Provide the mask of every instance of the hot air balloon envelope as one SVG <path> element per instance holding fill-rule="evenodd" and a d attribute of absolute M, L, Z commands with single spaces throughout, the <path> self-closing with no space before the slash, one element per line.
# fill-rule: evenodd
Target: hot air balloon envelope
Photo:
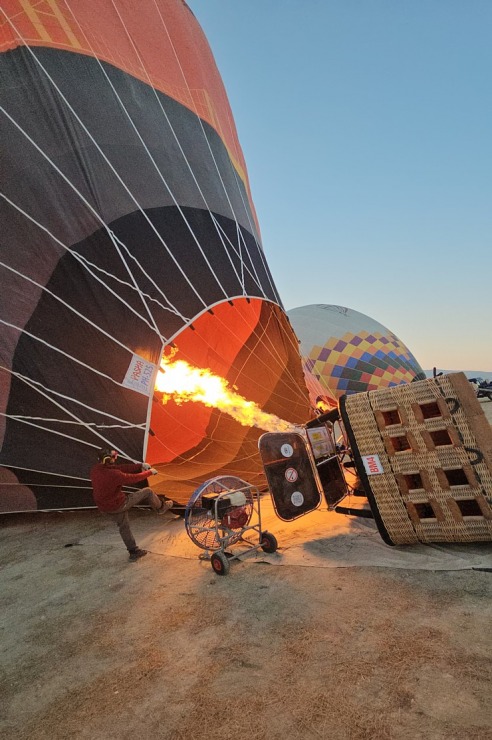
<path fill-rule="evenodd" d="M 375 320 L 357 311 L 341 306 L 317 304 L 294 308 L 287 313 L 300 342 L 305 374 L 308 385 L 317 381 L 334 403 L 343 395 L 397 385 L 425 378 L 425 373 L 406 345 L 390 330 Z M 312 401 L 316 404 L 315 389 L 310 389 Z"/>
<path fill-rule="evenodd" d="M 297 344 L 280 302 L 262 247 L 244 162 L 228 100 L 208 43 L 192 12 L 183 0 L 157 0 L 136 4 L 131 0 L 68 0 L 39 3 L 5 0 L 0 44 L 2 168 L 0 209 L 2 222 L 0 321 L 2 328 L 0 344 L 0 512 L 93 505 L 88 473 L 101 446 L 115 448 L 123 460 L 140 461 L 146 457 L 160 472 L 151 484 L 171 498 L 186 500 L 200 482 L 218 473 L 257 477 L 261 469 L 256 442 L 262 429 L 242 424 L 222 410 L 192 401 L 180 404 L 153 391 L 164 352 L 225 379 L 240 397 L 289 422 L 305 418 L 309 406 Z"/>

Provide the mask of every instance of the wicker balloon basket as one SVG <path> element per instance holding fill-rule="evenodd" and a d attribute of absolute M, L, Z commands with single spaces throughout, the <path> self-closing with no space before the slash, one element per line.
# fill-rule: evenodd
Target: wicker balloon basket
<path fill-rule="evenodd" d="M 404 385 L 346 396 L 341 399 L 340 412 L 371 508 L 384 541 L 391 545 L 438 542 L 475 542 L 492 540 L 492 429 L 464 373 L 454 373 Z"/>

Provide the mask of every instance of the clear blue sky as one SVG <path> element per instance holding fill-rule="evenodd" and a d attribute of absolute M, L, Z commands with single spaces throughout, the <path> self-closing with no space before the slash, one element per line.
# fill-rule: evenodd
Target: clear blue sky
<path fill-rule="evenodd" d="M 267 259 L 286 309 L 313 303 L 341 304 L 378 319 L 405 342 L 424 368 L 492 371 L 492 0 L 187 0 L 208 38 L 226 88 L 246 161 Z"/>

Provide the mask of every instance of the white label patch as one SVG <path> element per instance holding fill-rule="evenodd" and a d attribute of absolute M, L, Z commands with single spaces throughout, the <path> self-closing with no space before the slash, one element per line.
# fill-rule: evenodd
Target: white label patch
<path fill-rule="evenodd" d="M 156 366 L 139 356 L 134 354 L 131 361 L 123 382 L 123 385 L 142 394 L 149 396 L 153 390 L 152 383 Z"/>
<path fill-rule="evenodd" d="M 371 475 L 382 474 L 384 471 L 378 455 L 375 454 L 373 455 L 362 456 L 362 459 L 364 466 L 367 475 Z"/>
<path fill-rule="evenodd" d="M 291 501 L 294 506 L 298 507 L 302 505 L 304 501 L 304 497 L 302 493 L 300 491 L 296 491 L 292 493 L 291 497 Z"/>
<path fill-rule="evenodd" d="M 281 447 L 280 449 L 282 456 L 287 457 L 291 457 L 293 453 L 293 448 L 290 444 L 286 443 L 284 443 Z"/>

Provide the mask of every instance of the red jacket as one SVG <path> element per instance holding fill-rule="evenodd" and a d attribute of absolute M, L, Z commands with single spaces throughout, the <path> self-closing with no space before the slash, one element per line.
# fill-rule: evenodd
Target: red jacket
<path fill-rule="evenodd" d="M 103 512 L 114 512 L 121 508 L 126 502 L 126 497 L 122 490 L 122 486 L 132 485 L 146 479 L 149 475 L 149 471 L 142 471 L 141 464 L 108 464 L 98 463 L 92 469 L 90 475 L 93 488 L 93 498 L 99 510 Z"/>

